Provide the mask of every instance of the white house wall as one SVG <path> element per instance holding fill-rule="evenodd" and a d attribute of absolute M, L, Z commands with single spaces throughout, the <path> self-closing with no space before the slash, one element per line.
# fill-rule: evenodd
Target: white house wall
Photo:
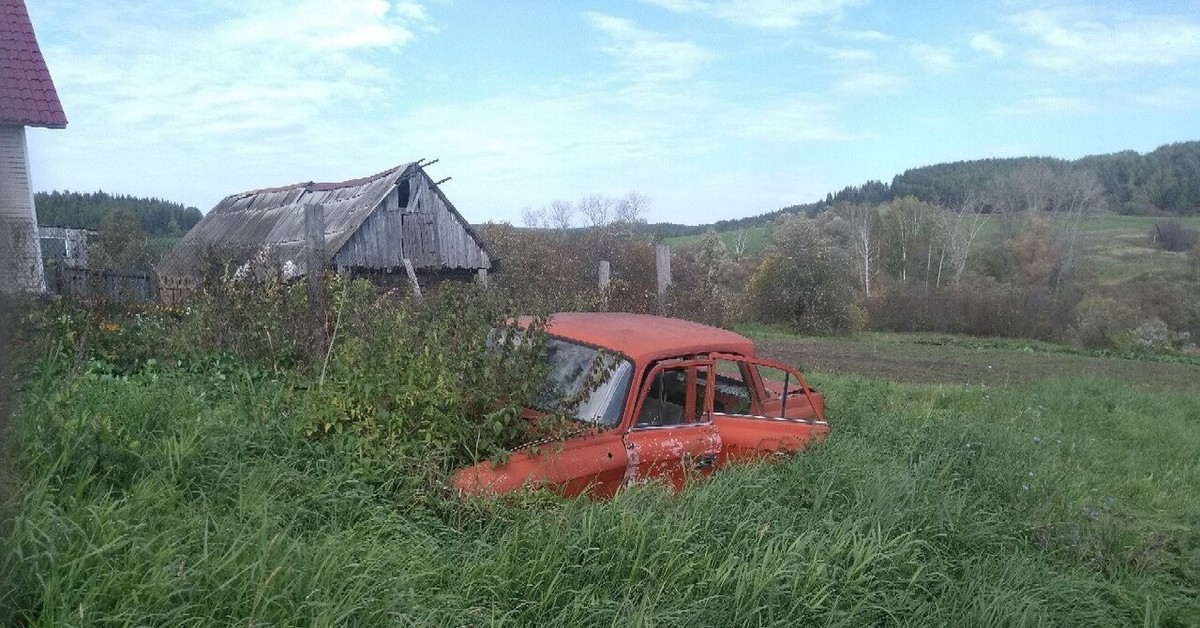
<path fill-rule="evenodd" d="M 45 287 L 38 230 L 28 166 L 28 155 L 24 126 L 0 125 L 0 291 L 45 291 Z"/>

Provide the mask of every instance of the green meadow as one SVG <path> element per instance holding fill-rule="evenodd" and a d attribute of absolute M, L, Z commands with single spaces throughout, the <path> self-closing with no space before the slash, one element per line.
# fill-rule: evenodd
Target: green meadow
<path fill-rule="evenodd" d="M 303 407 L 315 375 L 224 357 L 179 364 L 147 363 L 121 373 L 97 364 L 65 369 L 62 353 L 35 355 L 19 365 L 20 383 L 10 442 L 9 544 L 4 553 L 0 624 L 18 626 L 398 625 L 843 626 L 1195 626 L 1200 619 L 1200 392 L 1189 386 L 1131 386 L 1117 374 L 1087 375 L 1070 369 L 1030 381 L 903 383 L 852 373 L 855 362 L 823 365 L 806 347 L 782 355 L 810 365 L 810 382 L 826 393 L 831 431 L 828 441 L 794 457 L 722 471 L 676 495 L 658 486 L 633 487 L 607 502 L 568 500 L 540 492 L 502 499 L 460 500 L 413 466 L 364 456 L 351 434 L 314 440 Z M 977 360 L 1003 362 L 1014 346 L 961 346 Z M 885 353 L 908 344 L 875 339 L 871 350 Z M 1157 364 L 1088 355 L 1136 369 Z M 1053 352 L 1040 344 L 1030 359 Z"/>

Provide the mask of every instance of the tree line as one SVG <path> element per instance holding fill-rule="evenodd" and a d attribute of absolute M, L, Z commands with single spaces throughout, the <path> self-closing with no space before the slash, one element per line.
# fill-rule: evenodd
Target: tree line
<path fill-rule="evenodd" d="M 1170 220 L 1160 222 L 1145 243 L 1183 253 L 1191 266 L 1186 276 L 1144 273 L 1118 282 L 1101 280 L 1086 258 L 1081 224 L 1086 215 L 1106 209 L 1109 198 L 1098 174 L 1049 160 L 1029 159 L 1018 168 L 990 174 L 948 201 L 928 202 L 910 194 L 881 202 L 881 184 L 846 192 L 842 197 L 864 199 L 854 203 L 829 198 L 823 211 L 781 213 L 766 225 L 767 246 L 753 253 L 724 242 L 715 229 L 674 250 L 667 314 L 726 327 L 747 321 L 777 324 L 801 333 L 832 334 L 864 330 L 941 332 L 1054 340 L 1132 351 L 1191 351 L 1200 330 L 1200 234 Z M 619 199 L 592 195 L 576 203 L 560 201 L 527 212 L 524 229 L 492 224 L 483 226 L 486 237 L 504 266 L 494 285 L 536 311 L 604 309 L 655 313 L 654 244 L 638 223 L 646 199 L 635 194 Z M 602 259 L 611 262 L 612 282 L 607 291 L 597 289 L 597 266 Z"/>
<path fill-rule="evenodd" d="M 791 205 L 769 213 L 695 226 L 670 223 L 646 224 L 645 231 L 657 237 L 666 238 L 701 234 L 708 230 L 729 231 L 765 225 L 782 216 L 790 214 L 814 215 L 841 204 L 879 205 L 906 197 L 941 206 L 956 206 L 973 199 L 984 198 L 979 210 L 985 213 L 1005 211 L 1003 207 L 991 203 L 988 192 L 997 185 L 995 181 L 1035 170 L 1057 176 L 1093 176 L 1103 191 L 1097 208 L 1125 214 L 1148 215 L 1200 215 L 1200 140 L 1164 145 L 1146 154 L 1131 151 L 1089 156 L 1074 160 L 1039 157 L 993 158 L 937 164 L 910 169 L 894 177 L 890 183 L 874 180 L 828 193 L 824 199 L 810 203 Z"/>
<path fill-rule="evenodd" d="M 101 191 L 91 192 L 53 191 L 35 193 L 34 199 L 39 225 L 46 226 L 100 230 L 107 216 L 115 210 L 122 209 L 132 213 L 148 237 L 180 237 L 200 221 L 202 215 L 199 209 L 163 199 L 138 197 L 120 194 L 111 194 Z"/>

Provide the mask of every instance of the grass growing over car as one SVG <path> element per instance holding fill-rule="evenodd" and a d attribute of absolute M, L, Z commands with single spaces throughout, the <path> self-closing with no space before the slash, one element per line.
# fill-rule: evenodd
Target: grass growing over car
<path fill-rule="evenodd" d="M 226 356 L 174 366 L 158 364 L 117 373 L 96 367 L 64 372 L 49 358 L 28 368 L 18 416 L 11 542 L 4 555 L 0 623 L 7 625 L 153 624 L 158 625 L 479 625 L 992 625 L 1187 626 L 1200 620 L 1200 464 L 1200 395 L 1193 391 L 1139 391 L 1116 379 L 1063 375 L 1014 386 L 894 383 L 848 375 L 812 374 L 811 383 L 826 392 L 832 432 L 827 443 L 775 463 L 727 469 L 677 495 L 656 486 L 635 487 L 602 504 L 538 494 L 495 500 L 460 501 L 447 495 L 421 463 L 370 456 L 353 430 L 314 439 L 305 407 L 314 377 Z M 416 422 L 410 440 L 426 438 Z"/>

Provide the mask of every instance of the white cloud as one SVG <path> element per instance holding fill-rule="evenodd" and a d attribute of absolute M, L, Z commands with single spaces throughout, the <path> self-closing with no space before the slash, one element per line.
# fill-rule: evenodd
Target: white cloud
<path fill-rule="evenodd" d="M 835 29 L 830 31 L 837 36 L 847 39 L 855 41 L 884 42 L 891 41 L 894 37 L 885 33 L 874 30 L 845 30 Z"/>
<path fill-rule="evenodd" d="M 220 0 L 149 4 L 136 7 L 51 0 L 41 8 L 53 17 L 40 37 L 70 124 L 66 132 L 47 138 L 46 151 L 56 156 L 44 170 L 48 184 L 100 188 L 175 198 L 207 208 L 218 196 L 233 190 L 287 182 L 286 167 L 317 155 L 352 152 L 352 144 L 367 136 L 364 120 L 371 109 L 390 106 L 386 88 L 396 85 L 390 66 L 401 48 L 424 29 L 427 17 L 418 3 L 363 0 L 240 2 Z M 75 165 L 69 172 L 55 170 Z M 77 155 L 88 156 L 83 165 Z"/>
<path fill-rule="evenodd" d="M 957 69 L 958 65 L 951 50 L 922 43 L 915 43 L 907 46 L 908 52 L 928 71 L 941 74 L 949 73 Z"/>
<path fill-rule="evenodd" d="M 840 16 L 846 8 L 863 4 L 866 0 L 642 0 L 677 13 L 701 13 L 727 22 L 764 29 L 787 29 L 796 27 L 813 18 Z"/>
<path fill-rule="evenodd" d="M 876 53 L 870 50 L 859 48 L 839 48 L 813 45 L 808 47 L 813 51 L 827 57 L 833 61 L 855 63 L 872 61 L 877 57 Z"/>
<path fill-rule="evenodd" d="M 1151 91 L 1134 95 L 1130 99 L 1134 104 L 1163 109 L 1185 110 L 1200 106 L 1200 88 L 1190 86 L 1177 85 L 1164 87 Z"/>
<path fill-rule="evenodd" d="M 877 72 L 862 72 L 847 77 L 837 82 L 833 87 L 834 91 L 842 93 L 863 94 L 893 90 L 905 86 L 908 82 L 907 78 L 899 76 Z"/>
<path fill-rule="evenodd" d="M 732 112 L 723 118 L 731 121 L 733 132 L 739 137 L 775 143 L 814 143 L 837 142 L 861 139 L 862 135 L 850 132 L 840 127 L 835 121 L 835 108 L 830 104 L 808 100 L 795 100 L 775 106 L 768 105 L 758 109 Z"/>
<path fill-rule="evenodd" d="M 716 56 L 694 42 L 671 39 L 661 34 L 641 29 L 629 20 L 600 13 L 589 13 L 588 17 L 595 28 L 608 36 L 611 43 L 604 48 L 606 52 L 615 57 L 621 65 L 634 72 L 644 81 L 652 82 L 685 80 L 692 77 L 703 63 Z"/>
<path fill-rule="evenodd" d="M 1054 95 L 1042 95 L 1022 99 L 1008 105 L 994 108 L 989 112 L 993 115 L 1000 117 L 1015 117 L 1036 116 L 1083 111 L 1089 108 L 1087 102 L 1078 98 Z"/>
<path fill-rule="evenodd" d="M 1129 68 L 1141 66 L 1167 66 L 1193 62 L 1200 58 L 1200 23 L 1180 16 L 1167 17 L 1112 13 L 1098 14 L 1094 9 L 1086 14 L 1076 11 L 1033 10 L 1013 16 L 1010 21 L 1016 31 L 1033 41 L 1024 57 L 1031 65 L 1050 70 L 1073 72 L 1101 71 L 1114 68 Z"/>
<path fill-rule="evenodd" d="M 224 25 L 220 37 L 237 46 L 259 47 L 264 45 L 281 44 L 316 51 L 343 50 L 362 48 L 392 47 L 402 45 L 414 38 L 409 24 L 429 21 L 421 6 L 407 1 L 394 6 L 386 0 L 339 0 L 335 3 L 318 0 L 304 0 L 273 5 L 247 4 L 248 12 Z"/>
<path fill-rule="evenodd" d="M 127 125 L 152 138 L 202 137 L 215 142 L 247 139 L 244 133 L 254 131 L 268 133 L 318 122 L 323 111 L 349 103 L 359 106 L 382 97 L 381 88 L 392 75 L 384 59 L 413 38 L 412 19 L 427 19 L 415 3 L 392 4 L 383 0 L 339 0 L 335 8 L 323 0 L 234 5 L 197 13 L 204 18 L 182 27 L 155 30 L 161 16 L 154 16 L 135 27 L 96 9 L 96 18 L 75 21 L 87 26 L 47 52 L 68 108 L 97 127 Z M 77 45 L 77 34 L 86 45 Z"/>
<path fill-rule="evenodd" d="M 994 58 L 1001 59 L 1005 57 L 1007 53 L 1007 46 L 1001 42 L 992 35 L 988 33 L 980 33 L 971 37 L 969 41 L 970 47 L 974 49 L 989 55 Z"/>

